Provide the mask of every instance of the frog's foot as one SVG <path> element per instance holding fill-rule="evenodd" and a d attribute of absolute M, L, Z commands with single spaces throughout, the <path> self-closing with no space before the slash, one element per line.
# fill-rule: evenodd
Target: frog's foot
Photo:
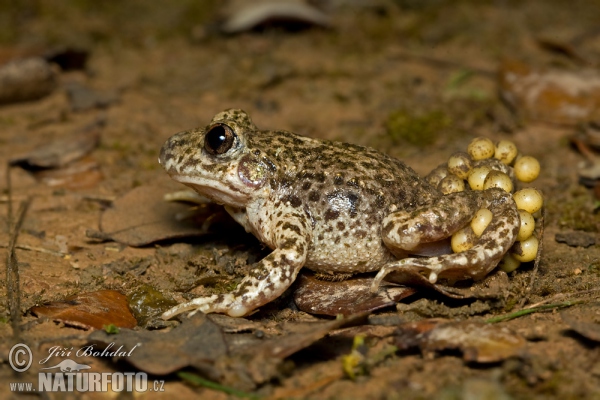
<path fill-rule="evenodd" d="M 223 313 L 233 317 L 240 317 L 250 313 L 259 307 L 279 297 L 294 281 L 298 273 L 306 261 L 307 252 L 310 236 L 301 229 L 303 223 L 295 221 L 293 215 L 282 215 L 287 222 L 277 225 L 280 229 L 275 230 L 277 248 L 270 254 L 255 265 L 248 275 L 244 277 L 235 290 L 230 293 L 197 298 L 187 303 L 181 304 L 163 313 L 161 317 L 166 320 L 186 311 L 209 313 Z"/>
<path fill-rule="evenodd" d="M 232 294 L 223 294 L 221 295 L 216 295 L 197 298 L 189 302 L 177 305 L 162 314 L 161 318 L 167 320 L 175 316 L 188 311 L 193 311 L 187 316 L 191 316 L 198 312 L 209 313 L 221 312 L 224 313 L 232 312 L 236 316 L 245 314 L 249 311 L 240 304 L 233 306 L 235 299 Z"/>
<path fill-rule="evenodd" d="M 482 200 L 482 207 L 489 209 L 493 216 L 492 220 L 478 240 L 472 248 L 462 252 L 427 258 L 408 258 L 392 262 L 384 266 L 376 276 L 371 287 L 371 292 L 376 293 L 379 285 L 386 275 L 394 271 L 408 270 L 426 274 L 433 285 L 440 277 L 455 281 L 470 279 L 479 280 L 486 276 L 499 262 L 515 241 L 520 225 L 519 215 L 511 195 L 500 189 L 494 188 L 481 192 Z"/>

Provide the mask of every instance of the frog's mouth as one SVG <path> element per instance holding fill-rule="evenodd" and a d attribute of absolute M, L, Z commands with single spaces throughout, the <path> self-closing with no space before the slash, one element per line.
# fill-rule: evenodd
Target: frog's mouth
<path fill-rule="evenodd" d="M 249 200 L 249 195 L 243 192 L 234 186 L 226 182 L 213 180 L 209 179 L 182 175 L 172 175 L 171 177 L 175 180 L 193 189 L 198 193 L 208 198 L 218 204 L 241 208 L 245 207 Z"/>

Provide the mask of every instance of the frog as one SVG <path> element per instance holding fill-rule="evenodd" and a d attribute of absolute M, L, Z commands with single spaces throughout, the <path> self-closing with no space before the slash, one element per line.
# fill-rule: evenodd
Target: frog
<path fill-rule="evenodd" d="M 222 205 L 235 221 L 273 251 L 250 267 L 250 271 L 231 292 L 199 297 L 174 307 L 161 314 L 166 320 L 185 312 L 220 313 L 235 317 L 246 316 L 282 295 L 292 285 L 302 268 L 331 277 L 376 272 L 371 289 L 375 294 L 385 276 L 395 271 L 416 271 L 434 285 L 440 278 L 451 282 L 482 279 L 493 270 L 515 241 L 521 220 L 511 194 L 495 187 L 482 191 L 468 190 L 444 195 L 430 180 L 422 178 L 411 168 L 399 160 L 375 149 L 354 144 L 311 138 L 283 130 L 260 130 L 242 109 L 229 109 L 216 114 L 207 126 L 176 133 L 165 142 L 160 151 L 159 161 L 170 177 L 212 201 Z M 430 254 L 430 249 L 470 223 L 477 211 L 487 207 L 492 213 L 492 220 L 471 249 L 457 253 Z"/>

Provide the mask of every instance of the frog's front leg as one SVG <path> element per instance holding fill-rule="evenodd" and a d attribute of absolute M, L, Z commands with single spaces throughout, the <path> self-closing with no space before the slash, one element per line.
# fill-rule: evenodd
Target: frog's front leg
<path fill-rule="evenodd" d="M 499 189 L 494 188 L 481 192 L 458 192 L 468 197 L 475 194 L 480 197 L 481 203 L 474 211 L 480 208 L 486 208 L 492 212 L 492 220 L 483 233 L 472 248 L 462 252 L 426 258 L 407 258 L 392 262 L 384 266 L 379 272 L 375 278 L 371 288 L 371 292 L 376 292 L 380 283 L 387 274 L 394 271 L 408 270 L 426 273 L 430 282 L 435 283 L 439 276 L 453 281 L 457 281 L 471 278 L 476 280 L 485 277 L 498 263 L 514 242 L 519 229 L 520 221 L 518 212 L 511 194 Z M 406 244 L 401 239 L 399 246 L 391 240 L 397 238 L 389 232 L 401 233 L 407 223 L 405 215 L 401 214 L 399 228 L 390 228 L 387 237 L 384 234 L 384 241 L 389 248 L 395 247 L 406 248 Z M 414 226 L 414 231 L 423 232 L 422 236 L 426 238 L 430 237 L 429 231 L 448 233 L 446 229 L 434 228 L 422 225 L 411 220 L 408 226 Z M 429 213 L 427 208 L 413 213 L 419 222 L 419 216 Z M 393 222 L 394 215 L 387 218 Z M 414 232 L 409 232 L 418 237 Z"/>
<path fill-rule="evenodd" d="M 255 265 L 248 275 L 244 278 L 233 292 L 229 293 L 197 298 L 189 302 L 178 305 L 163 313 L 161 317 L 166 320 L 186 311 L 209 313 L 223 313 L 233 317 L 240 317 L 248 314 L 257 308 L 272 301 L 283 293 L 295 280 L 298 273 L 306 261 L 311 234 L 307 230 L 306 224 L 298 213 L 292 214 L 283 214 L 278 221 L 273 222 L 273 228 L 271 237 L 276 247 L 274 251 Z"/>

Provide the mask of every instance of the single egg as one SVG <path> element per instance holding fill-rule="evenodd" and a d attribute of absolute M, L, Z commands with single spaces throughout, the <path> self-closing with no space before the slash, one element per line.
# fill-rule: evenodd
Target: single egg
<path fill-rule="evenodd" d="M 449 173 L 445 164 L 444 164 L 437 167 L 428 174 L 425 178 L 426 181 L 432 185 L 432 186 L 437 187 L 441 180 L 446 177 Z"/>
<path fill-rule="evenodd" d="M 491 170 L 491 168 L 487 166 L 481 166 L 472 169 L 469 175 L 468 180 L 469 186 L 474 190 L 483 190 L 485 179 Z"/>
<path fill-rule="evenodd" d="M 493 157 L 495 152 L 495 147 L 493 143 L 490 139 L 480 137 L 472 140 L 467 149 L 468 154 L 472 157 L 473 160 L 478 160 L 487 159 Z"/>
<path fill-rule="evenodd" d="M 512 181 L 508 175 L 503 172 L 495 170 L 489 172 L 484 181 L 483 189 L 485 190 L 491 188 L 496 187 L 504 190 L 508 193 L 512 192 L 514 187 Z"/>
<path fill-rule="evenodd" d="M 521 261 L 517 260 L 514 256 L 509 253 L 506 253 L 503 258 L 499 264 L 499 268 L 503 271 L 507 273 L 509 273 L 515 270 L 520 266 L 521 262 Z"/>
<path fill-rule="evenodd" d="M 522 241 L 530 237 L 533 233 L 535 229 L 535 220 L 533 216 L 528 212 L 524 210 L 519 210 L 520 222 L 520 228 L 517 237 L 517 241 Z"/>
<path fill-rule="evenodd" d="M 442 193 L 446 194 L 463 191 L 465 190 L 465 184 L 463 180 L 456 175 L 450 174 L 441 180 L 437 187 Z"/>
<path fill-rule="evenodd" d="M 468 250 L 473 247 L 477 239 L 477 238 L 470 226 L 466 226 L 466 227 L 454 233 L 451 238 L 451 247 L 453 252 L 457 253 Z"/>
<path fill-rule="evenodd" d="M 516 146 L 513 142 L 506 140 L 501 140 L 496 144 L 495 149 L 494 157 L 499 160 L 503 163 L 507 165 L 511 164 L 517 155 L 518 151 Z"/>
<path fill-rule="evenodd" d="M 470 225 L 473 231 L 477 237 L 481 236 L 484 231 L 492 220 L 493 216 L 491 211 L 487 209 L 481 209 L 477 211 L 477 212 L 471 222 Z"/>
<path fill-rule="evenodd" d="M 448 171 L 453 174 L 462 179 L 467 179 L 472 168 L 472 164 L 471 157 L 467 153 L 463 152 L 457 152 L 452 155 L 449 159 L 447 164 Z"/>
<path fill-rule="evenodd" d="M 516 178 L 521 181 L 526 183 L 534 181 L 539 175 L 541 167 L 537 159 L 533 157 L 529 156 L 523 156 L 516 161 L 514 166 L 514 170 Z"/>
<path fill-rule="evenodd" d="M 538 239 L 534 236 L 530 236 L 529 238 L 523 241 L 516 242 L 511 249 L 512 256 L 519 261 L 523 262 L 527 262 L 532 261 L 536 258 L 538 249 L 539 243 Z"/>
<path fill-rule="evenodd" d="M 520 190 L 513 194 L 513 198 L 516 204 L 518 209 L 524 210 L 532 214 L 541 209 L 543 203 L 543 199 L 541 194 L 538 190 L 531 188 L 526 188 Z"/>

